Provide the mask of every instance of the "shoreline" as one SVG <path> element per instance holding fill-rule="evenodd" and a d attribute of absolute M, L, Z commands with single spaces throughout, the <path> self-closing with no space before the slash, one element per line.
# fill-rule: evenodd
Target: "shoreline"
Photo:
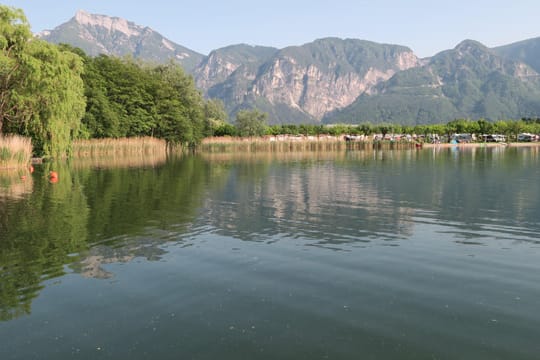
<path fill-rule="evenodd" d="M 299 151 L 331 151 L 348 149 L 349 150 L 394 150 L 452 148 L 477 148 L 536 147 L 540 147 L 540 142 L 488 142 L 450 143 L 433 143 L 409 141 L 400 141 L 380 140 L 374 141 L 370 139 L 356 140 L 346 140 L 340 136 L 323 136 L 319 137 L 289 136 L 281 137 L 251 137 L 247 138 L 231 137 L 223 137 L 225 138 L 213 137 L 203 139 L 202 143 L 198 146 L 198 150 L 204 153 L 209 152 L 229 152 L 244 151 L 248 152 L 267 151 L 271 152 L 280 151 L 292 152 Z"/>
<path fill-rule="evenodd" d="M 437 144 L 427 143 L 423 143 L 422 148 L 450 148 L 454 147 L 463 148 L 470 148 L 493 147 L 540 147 L 540 142 L 513 142 L 509 143 L 461 143 L 455 144 L 447 143 Z"/>

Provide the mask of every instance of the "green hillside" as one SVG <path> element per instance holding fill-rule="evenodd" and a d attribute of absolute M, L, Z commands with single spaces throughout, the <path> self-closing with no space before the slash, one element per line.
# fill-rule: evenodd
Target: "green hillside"
<path fill-rule="evenodd" d="M 525 63 L 534 69 L 535 71 L 540 73 L 540 37 L 536 38 L 530 39 L 499 47 L 493 48 L 493 51 L 499 55 L 515 61 L 519 61 Z"/>
<path fill-rule="evenodd" d="M 427 64 L 421 67 L 402 71 L 383 83 L 370 95 L 364 94 L 348 107 L 327 116 L 323 122 L 332 123 L 391 122 L 405 124 L 434 123 L 446 122 L 456 118 L 484 118 L 489 120 L 528 117 L 536 117 L 540 112 L 540 86 L 537 73 L 525 65 L 504 58 L 477 42 L 468 40 L 461 43 L 454 49 L 442 52 L 431 58 Z"/>

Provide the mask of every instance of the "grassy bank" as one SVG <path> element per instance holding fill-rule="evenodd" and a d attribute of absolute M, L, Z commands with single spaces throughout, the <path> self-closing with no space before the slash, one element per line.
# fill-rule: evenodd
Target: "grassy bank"
<path fill-rule="evenodd" d="M 29 165 L 32 157 L 32 146 L 30 138 L 14 135 L 7 136 L 0 136 L 0 169 L 12 169 L 26 167 Z"/>

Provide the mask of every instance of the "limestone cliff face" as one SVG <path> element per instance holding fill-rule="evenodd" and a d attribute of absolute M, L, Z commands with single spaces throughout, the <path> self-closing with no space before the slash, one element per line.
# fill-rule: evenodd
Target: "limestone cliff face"
<path fill-rule="evenodd" d="M 195 72 L 196 76 L 195 80 L 198 88 L 208 90 L 213 86 L 226 80 L 241 64 L 232 61 L 219 55 L 218 53 L 212 52 L 198 67 Z"/>
<path fill-rule="evenodd" d="M 243 44 L 230 46 L 212 51 L 199 65 L 195 70 L 195 80 L 198 87 L 207 93 L 211 91 L 212 87 L 234 79 L 243 83 L 249 78 L 242 78 L 241 74 L 244 73 L 250 77 L 252 73 L 256 73 L 257 69 L 279 50 L 271 47 L 254 46 Z M 234 72 L 241 67 L 240 74 L 233 75 Z M 244 92 L 248 89 L 244 88 Z"/>
<path fill-rule="evenodd" d="M 348 71 L 340 71 L 343 66 L 334 61 L 328 64 L 303 64 L 293 57 L 283 56 L 275 59 L 266 71 L 257 78 L 251 90 L 255 96 L 266 98 L 272 105 L 283 104 L 302 111 L 319 121 L 328 112 L 348 106 L 359 96 L 364 93 L 369 93 L 373 87 L 379 83 L 388 79 L 398 71 L 418 66 L 419 61 L 411 51 L 403 51 L 395 54 L 379 63 L 359 69 L 352 68 Z"/>
<path fill-rule="evenodd" d="M 257 106 L 270 113 L 270 122 L 285 123 L 293 121 L 300 116 L 304 120 L 320 121 L 327 113 L 348 106 L 359 96 L 364 93 L 370 93 L 374 86 L 392 77 L 396 72 L 420 65 L 420 61 L 410 49 L 402 46 L 379 44 L 367 41 L 348 39 L 326 38 L 300 46 L 291 47 L 279 50 L 271 48 L 251 47 L 244 45 L 238 45 L 214 51 L 200 65 L 195 72 L 196 83 L 209 97 L 218 97 L 224 102 L 231 113 L 240 108 Z"/>

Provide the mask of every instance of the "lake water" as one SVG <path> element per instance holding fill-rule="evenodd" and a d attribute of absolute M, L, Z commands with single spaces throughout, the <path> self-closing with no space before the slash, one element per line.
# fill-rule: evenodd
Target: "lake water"
<path fill-rule="evenodd" d="M 0 183 L 0 359 L 483 359 L 540 359 L 540 148 L 429 149 L 408 151 L 357 151 L 333 153 L 186 156 L 168 161 L 125 166 L 66 164 L 55 166 L 60 181 L 51 185 L 45 175 L 52 165 L 43 165 L 24 181 L 15 176 Z"/>

